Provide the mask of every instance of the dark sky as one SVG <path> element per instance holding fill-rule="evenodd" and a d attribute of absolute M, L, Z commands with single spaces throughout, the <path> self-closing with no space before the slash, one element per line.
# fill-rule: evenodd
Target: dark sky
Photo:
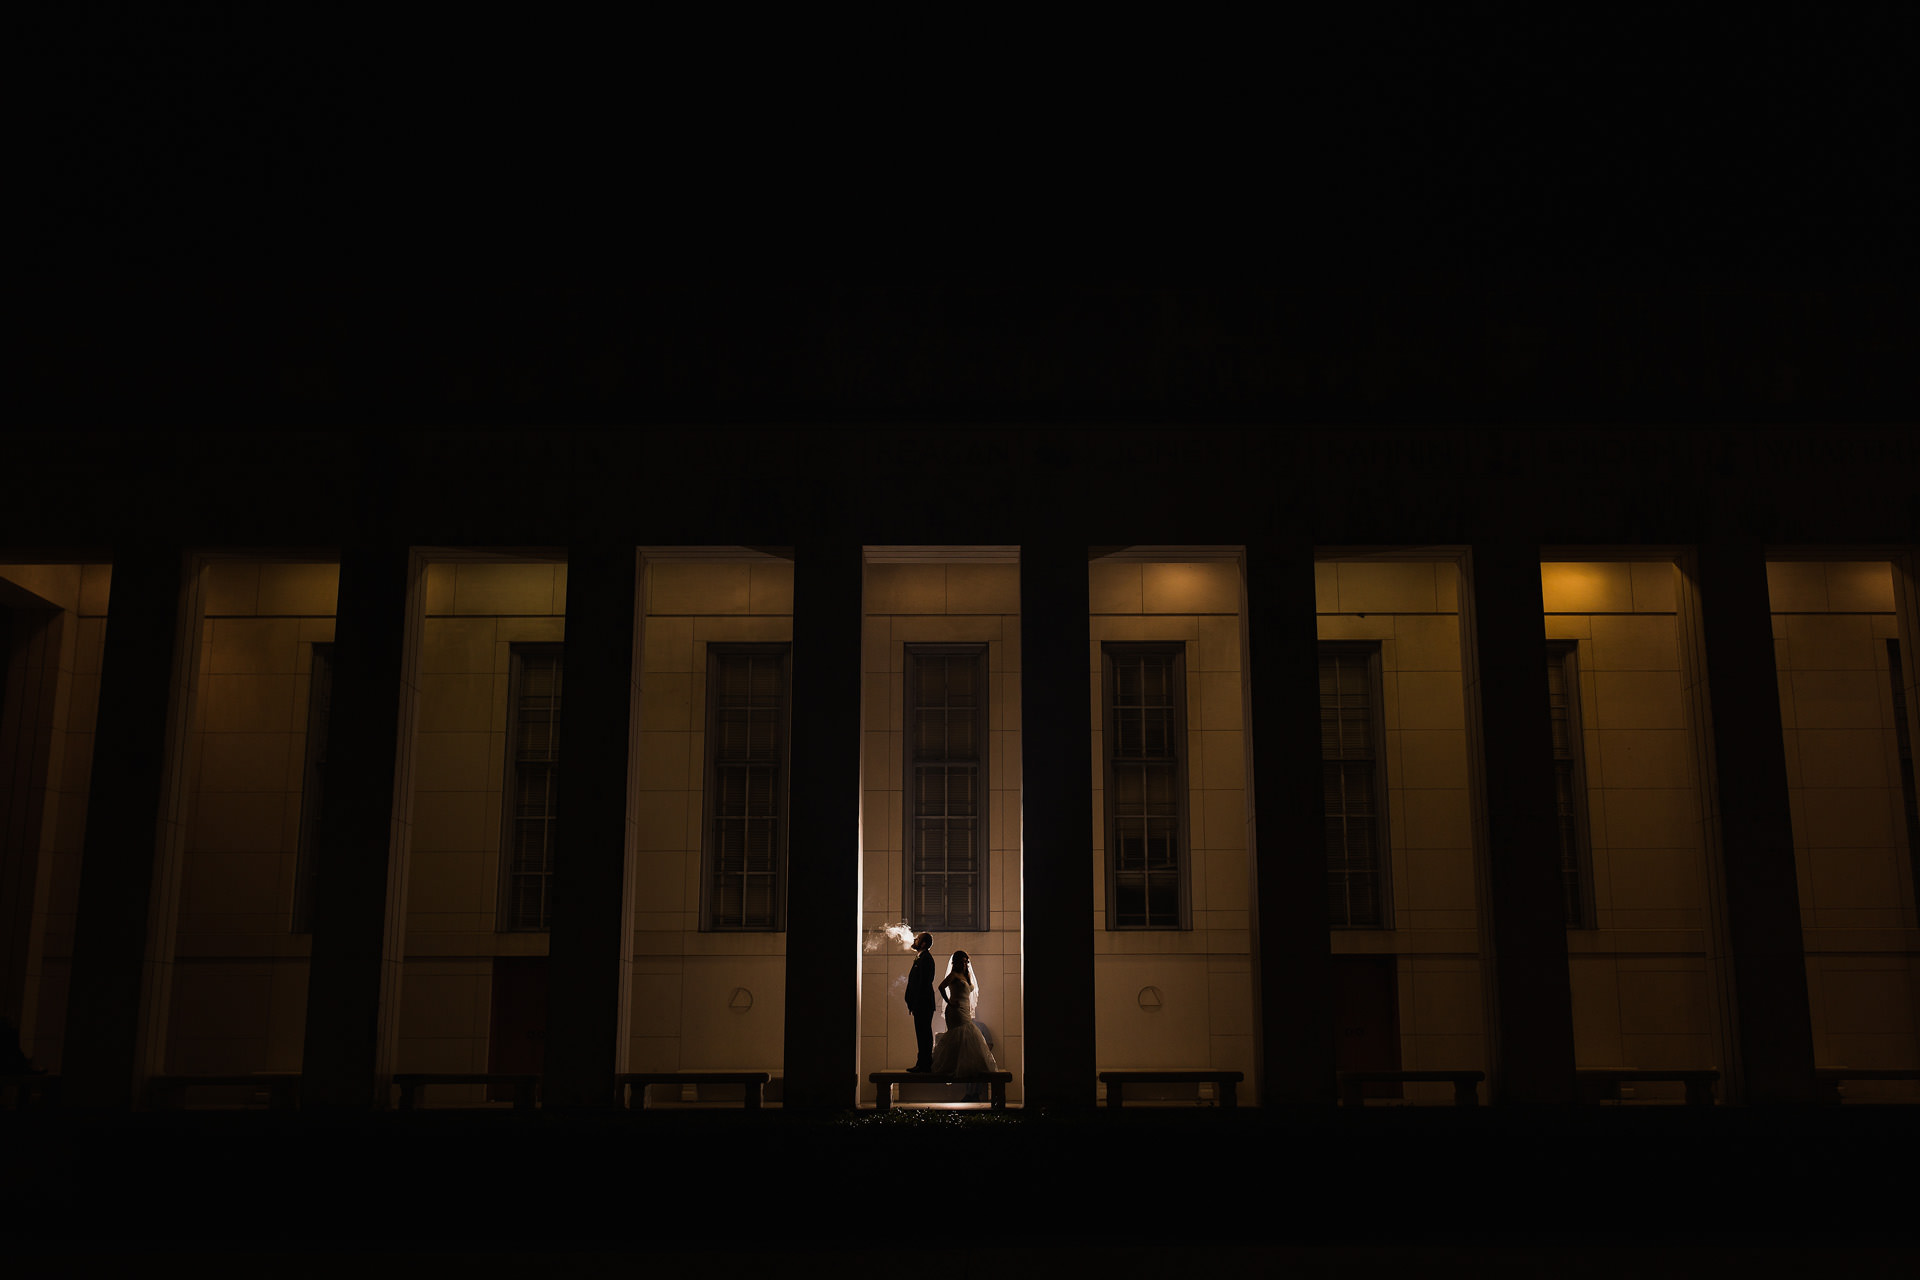
<path fill-rule="evenodd" d="M 1899 370 L 1912 359 L 1915 196 L 1914 18 L 1861 11 L 1626 21 L 1602 12 L 1537 16 L 1526 25 L 1320 14 L 1274 24 L 885 29 L 650 18 L 609 28 L 557 18 L 352 19 L 319 5 L 210 18 L 143 12 L 47 32 L 27 199 L 43 225 L 23 254 L 33 340 L 26 403 L 52 422 L 136 412 L 242 421 L 268 410 L 311 420 L 508 417 L 1012 415 L 1340 419 L 1659 416 L 1874 421 L 1902 417 Z"/>

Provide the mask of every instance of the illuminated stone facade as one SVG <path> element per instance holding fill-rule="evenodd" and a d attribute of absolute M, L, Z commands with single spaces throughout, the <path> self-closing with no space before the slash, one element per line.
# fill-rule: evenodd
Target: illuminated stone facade
<path fill-rule="evenodd" d="M 878 930 L 911 916 L 912 778 L 904 668 L 929 645 L 982 651 L 984 897 L 975 927 L 939 930 L 935 954 L 966 948 L 983 983 L 979 1013 L 1022 1101 L 1036 1053 L 1096 1098 L 1092 1067 L 1239 1069 L 1250 1101 L 1330 1097 L 1332 1064 L 1487 1070 L 1490 1101 L 1543 1087 L 1515 1064 L 1528 1018 L 1558 1019 L 1574 1066 L 1719 1067 L 1724 1102 L 1793 1095 L 1811 1066 L 1920 1067 L 1920 951 L 1911 820 L 1913 718 L 1916 597 L 1911 505 L 1881 496 L 1843 519 L 1830 496 L 1796 507 L 1791 462 L 1740 457 L 1759 516 L 1716 502 L 1690 509 L 1722 455 L 1703 450 L 1689 472 L 1626 484 L 1636 440 L 1596 441 L 1605 487 L 1572 444 L 1551 452 L 1495 433 L 1409 433 L 1394 447 L 1331 433 L 1298 451 L 1258 432 L 1126 435 L 1121 459 L 1081 465 L 1100 433 L 710 431 L 666 449 L 641 432 L 340 440 L 320 473 L 206 502 L 247 467 L 174 474 L 194 515 L 141 539 L 113 515 L 139 478 L 114 473 L 70 516 L 40 510 L 8 521 L 0 577 L 7 612 L 5 1005 L 33 1062 L 132 1103 L 146 1075 L 326 1071 L 364 1081 L 379 1105 L 391 1073 L 525 1069 L 527 1046 L 579 1011 L 553 991 L 552 930 L 510 918 L 517 654 L 555 645 L 572 660 L 582 590 L 568 544 L 608 549 L 634 585 L 627 735 L 562 736 L 564 813 L 591 805 L 627 839 L 598 853 L 618 891 L 575 897 L 555 870 L 554 930 L 588 903 L 624 1008 L 591 1013 L 592 1071 L 742 1069 L 830 1075 L 844 1102 L 873 1099 L 864 1074 L 912 1062 L 913 1032 L 899 996 L 909 956 Z M 840 914 L 748 929 L 714 925 L 714 655 L 729 645 L 787 654 L 784 787 L 840 787 L 851 824 L 824 829 L 788 797 L 781 893 L 793 911 L 830 861 Z M 1271 895 L 1324 885 L 1319 762 L 1306 737 L 1260 720 L 1259 681 L 1309 707 L 1315 652 L 1297 628 L 1272 659 L 1274 592 L 1318 635 L 1374 663 L 1384 898 L 1378 919 L 1281 937 Z M 1541 668 L 1494 661 L 1489 626 L 1521 653 L 1560 641 L 1572 664 L 1584 918 L 1563 922 L 1538 873 L 1526 891 L 1565 946 L 1528 953 L 1490 919 L 1514 853 L 1555 861 L 1538 836 L 1506 828 L 1503 688 L 1538 706 L 1537 743 L 1549 704 Z M 1158 644 L 1177 658 L 1178 922 L 1129 928 L 1110 903 L 1110 648 Z M 398 692 L 393 734 L 333 716 L 325 775 L 345 753 L 394 785 L 389 848 L 372 851 L 394 885 L 345 927 L 326 877 L 354 805 L 385 808 L 363 785 L 330 833 L 312 806 L 317 652 L 346 698 L 351 645 L 371 645 Z M 350 1068 L 315 1062 L 308 973 L 329 928 L 359 933 L 361 1016 L 388 1028 Z M 1052 635 L 1042 673 L 1021 577 L 1035 547 L 1086 559 L 1084 635 Z M 1796 994 L 1752 992 L 1781 902 L 1797 914 L 1806 985 L 1799 1023 L 1755 1027 Z M 1087 774 L 1063 773 L 1059 749 L 1037 759 L 1023 692 L 1086 687 L 1078 744 Z M 1794 895 L 1747 882 L 1738 807 L 1789 817 Z M 860 601 L 818 621 L 842 651 L 806 647 L 808 556 L 858 561 Z M 1751 587 L 1763 571 L 1777 685 L 1710 659 L 1728 617 L 1765 628 Z M 344 574 L 378 561 L 400 576 L 392 599 L 336 630 Z M 847 758 L 821 758 L 819 670 L 832 663 L 859 694 L 836 715 Z M 1724 707 L 1777 694 L 1779 746 L 1729 741 Z M 1538 564 L 1538 599 L 1472 596 L 1513 546 Z M 144 858 L 123 841 L 152 828 L 151 882 L 128 889 L 82 861 Z M 534 475 L 448 454 L 533 444 L 562 461 Z M 1040 793 L 1087 847 L 1038 849 L 1025 838 Z M 1561 1003 L 1531 1009 L 1503 965 L 1559 968 Z M 146 752 L 117 748 L 108 765 L 146 790 L 102 792 L 96 720 Z M 124 558 L 146 580 L 132 636 L 113 635 Z M 146 646 L 146 685 L 103 698 L 103 670 Z M 612 752 L 626 791 L 572 781 L 579 754 Z M 134 944 L 87 937 L 94 904 L 144 926 Z M 1376 472 L 1324 486 L 1306 469 L 1343 449 Z M 1298 983 L 1322 984 L 1325 1025 L 1283 1021 Z M 1497 521 L 1507 487 L 1523 482 L 1566 498 Z M 1068 937 L 1085 968 L 1035 967 L 1040 934 Z M 567 683 L 563 709 L 619 692 L 592 667 Z M 780 483 L 832 464 L 845 473 L 804 504 Z M 1918 1099 L 1913 1082 L 1857 1082 L 1847 1100 Z M 974 494 L 926 503 L 914 488 L 958 475 Z M 72 1061 L 74 1019 L 86 1019 L 96 1064 Z M 131 997 L 102 986 L 112 965 L 142 977 Z M 1446 1103 L 1449 1086 L 1409 1083 L 1408 1103 Z M 1431 473 L 1458 452 L 1494 469 Z M 475 1105 L 485 1088 L 465 1085 L 434 1101 Z M 442 463 L 467 486 L 422 488 Z M 1679 1086 L 1643 1085 L 1637 1100 L 1678 1099 Z M 629 509 L 623 476 L 658 497 Z M 1277 587 L 1259 577 L 1271 564 L 1301 568 Z M 1088 904 L 1078 920 L 1048 913 L 1054 900 Z M 1749 585 L 1714 596 L 1729 563 Z M 111 810 L 119 845 L 87 828 Z M 744 457 L 744 496 L 724 477 Z M 1084 664 L 1053 658 L 1084 639 Z M 1088 546 L 1133 532 L 1152 543 Z"/>

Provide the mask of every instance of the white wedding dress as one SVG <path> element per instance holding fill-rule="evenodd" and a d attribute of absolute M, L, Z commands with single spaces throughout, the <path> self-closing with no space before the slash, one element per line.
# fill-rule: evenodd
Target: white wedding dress
<path fill-rule="evenodd" d="M 951 990 L 960 998 L 949 1000 L 944 1011 L 947 1029 L 935 1038 L 931 1062 L 931 1073 L 938 1076 L 963 1077 L 998 1071 L 997 1063 L 982 1033 L 971 1017 L 976 989 L 964 977 L 954 976 Z"/>

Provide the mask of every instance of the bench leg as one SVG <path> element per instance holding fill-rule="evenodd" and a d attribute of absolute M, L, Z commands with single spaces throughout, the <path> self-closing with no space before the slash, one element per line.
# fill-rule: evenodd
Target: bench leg
<path fill-rule="evenodd" d="M 1477 1107 L 1477 1082 L 1465 1080 L 1455 1080 L 1454 1085 L 1454 1106 L 1464 1108 Z"/>
<path fill-rule="evenodd" d="M 990 1092 L 991 1109 L 1005 1110 L 1007 1106 L 1007 1082 L 1001 1081 L 993 1081 Z"/>
<path fill-rule="evenodd" d="M 762 1085 L 752 1082 L 746 1082 L 743 1086 L 743 1101 L 745 1110 L 757 1110 L 761 1108 L 762 1102 Z"/>
<path fill-rule="evenodd" d="M 1712 1085 L 1706 1081 L 1688 1080 L 1685 1085 L 1685 1101 L 1687 1106 L 1700 1106 L 1709 1107 L 1713 1105 Z"/>
<path fill-rule="evenodd" d="M 876 1083 L 876 1111 L 886 1111 L 890 1109 L 893 1085 L 889 1082 L 884 1081 Z"/>
<path fill-rule="evenodd" d="M 416 1086 L 409 1084 L 402 1084 L 400 1088 L 400 1096 L 399 1109 L 404 1111 L 413 1109 L 415 1104 L 414 1094 Z"/>
<path fill-rule="evenodd" d="M 1117 1081 L 1112 1081 L 1107 1084 L 1106 1105 L 1110 1108 L 1118 1108 L 1122 1106 L 1122 1102 L 1124 1087 L 1122 1083 Z"/>
<path fill-rule="evenodd" d="M 1237 1108 L 1237 1086 L 1235 1081 L 1225 1081 L 1220 1083 L 1220 1106 L 1227 1108 Z"/>
<path fill-rule="evenodd" d="M 513 1107 L 515 1111 L 530 1110 L 534 1109 L 534 1099 L 535 1087 L 531 1081 L 522 1081 L 515 1084 Z"/>
<path fill-rule="evenodd" d="M 1342 1080 L 1339 1087 L 1340 1097 L 1340 1105 L 1347 1107 L 1359 1107 L 1363 1106 L 1360 1083 L 1353 1081 L 1346 1081 Z"/>

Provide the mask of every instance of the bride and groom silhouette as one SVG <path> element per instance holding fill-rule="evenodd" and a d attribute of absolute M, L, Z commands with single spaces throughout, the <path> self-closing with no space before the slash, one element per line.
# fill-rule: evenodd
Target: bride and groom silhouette
<path fill-rule="evenodd" d="M 911 946 L 918 953 L 909 974 L 904 1000 L 914 1020 L 918 1057 L 909 1071 L 949 1078 L 973 1077 L 998 1071 L 997 1062 L 972 1015 L 977 998 L 977 984 L 966 951 L 955 951 L 938 991 L 945 1001 L 946 1030 L 936 1040 L 930 1026 L 935 1008 L 931 933 L 920 933 Z M 980 1101 L 980 1090 L 977 1082 L 971 1086 L 963 1101 Z"/>

